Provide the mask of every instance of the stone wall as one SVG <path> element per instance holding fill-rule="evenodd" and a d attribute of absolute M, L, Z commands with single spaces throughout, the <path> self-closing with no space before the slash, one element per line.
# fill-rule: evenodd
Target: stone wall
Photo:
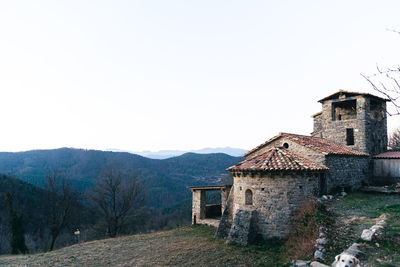
<path fill-rule="evenodd" d="M 354 129 L 354 145 L 349 145 L 349 147 L 374 155 L 384 152 L 387 147 L 387 131 L 386 108 L 386 102 L 382 101 L 363 95 L 353 96 L 342 99 L 325 100 L 322 104 L 322 114 L 314 117 L 314 131 L 312 135 L 328 139 L 347 146 L 346 133 L 346 129 Z M 356 100 L 356 115 L 346 110 L 338 111 L 338 105 L 343 102 L 350 102 Z M 341 117 L 338 117 L 338 112 L 342 112 Z"/>
<path fill-rule="evenodd" d="M 233 214 L 234 190 L 234 186 L 232 186 L 229 193 L 227 194 L 227 198 L 225 204 L 225 208 L 223 209 L 223 213 L 216 232 L 215 235 L 216 238 L 227 238 L 233 222 Z"/>
<path fill-rule="evenodd" d="M 223 213 L 225 209 L 229 195 L 231 188 L 231 186 L 229 185 L 227 185 L 226 188 L 221 189 L 221 213 Z"/>
<path fill-rule="evenodd" d="M 322 116 L 322 112 L 320 112 L 313 116 L 314 123 L 313 126 L 313 133 L 312 131 L 311 135 L 317 137 L 322 137 L 321 134 L 321 133 L 323 129 L 323 123 Z"/>
<path fill-rule="evenodd" d="M 337 187 L 351 188 L 353 191 L 361 187 L 363 183 L 370 183 L 370 159 L 367 157 L 341 156 L 335 155 L 329 155 L 331 156 L 326 156 L 325 163 L 324 163 L 329 169 L 326 175 L 327 181 L 327 186 L 328 192 Z"/>
<path fill-rule="evenodd" d="M 205 218 L 206 195 L 206 192 L 203 190 L 193 190 L 192 197 L 192 224 L 194 224 L 198 222 L 200 220 Z"/>
<path fill-rule="evenodd" d="M 276 237 L 281 238 L 287 236 L 292 228 L 291 219 L 297 210 L 300 203 L 309 197 L 317 196 L 319 188 L 319 174 L 315 173 L 293 174 L 266 174 L 252 176 L 251 174 L 242 175 L 238 174 L 234 176 L 234 189 L 232 193 L 234 194 L 233 207 L 233 215 L 239 210 L 254 210 L 254 230 L 265 238 L 272 238 Z M 249 188 L 252 192 L 253 198 L 253 205 L 245 205 L 245 193 Z"/>

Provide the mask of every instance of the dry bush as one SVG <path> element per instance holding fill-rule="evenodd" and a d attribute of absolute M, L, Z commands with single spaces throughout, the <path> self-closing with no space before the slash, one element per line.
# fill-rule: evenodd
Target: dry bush
<path fill-rule="evenodd" d="M 289 235 L 288 239 L 285 244 L 288 260 L 293 259 L 303 259 L 312 257 L 314 251 L 314 247 L 315 241 L 318 237 L 318 229 L 320 225 L 321 219 L 321 209 L 320 205 L 317 201 L 312 199 L 309 199 L 300 204 L 298 211 L 293 219 L 293 229 Z"/>
<path fill-rule="evenodd" d="M 394 150 L 400 150 L 400 128 L 397 128 L 390 134 L 389 139 L 389 147 Z"/>

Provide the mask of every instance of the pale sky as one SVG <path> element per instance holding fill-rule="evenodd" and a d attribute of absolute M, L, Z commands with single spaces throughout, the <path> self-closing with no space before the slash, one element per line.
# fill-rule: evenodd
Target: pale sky
<path fill-rule="evenodd" d="M 386 29 L 400 30 L 400 1 L 357 1 L 343 0 L 327 1 L 320 0 L 310 1 L 202 0 L 84 1 L 40 1 L 0 0 L 0 110 L 1 116 L 0 151 L 15 151 L 64 147 L 133 150 L 192 149 L 229 146 L 250 149 L 280 132 L 308 134 L 312 131 L 311 115 L 321 110 L 318 100 L 340 89 L 375 93 L 360 74 L 374 74 L 377 63 L 382 67 L 398 66 L 400 62 L 400 35 Z M 400 126 L 400 117 L 389 119 L 389 130 Z"/>

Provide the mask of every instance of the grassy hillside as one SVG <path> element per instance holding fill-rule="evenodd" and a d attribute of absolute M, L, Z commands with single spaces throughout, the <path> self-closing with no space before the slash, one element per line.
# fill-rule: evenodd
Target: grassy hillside
<path fill-rule="evenodd" d="M 194 227 L 184 227 L 168 231 L 159 232 L 151 234 L 129 236 L 113 239 L 100 240 L 72 246 L 48 253 L 25 256 L 4 256 L 0 257 L 0 265 L 18 265 L 29 264 L 29 266 L 34 266 L 38 265 L 43 266 L 185 266 L 189 265 L 198 266 L 253 266 L 260 263 L 267 263 L 271 266 L 275 266 L 279 253 L 278 249 L 271 246 L 244 248 L 245 247 L 228 246 L 221 240 L 213 240 L 214 228 L 203 226 L 196 226 Z"/>
<path fill-rule="evenodd" d="M 183 266 L 187 265 L 202 266 L 279 266 L 290 261 L 290 255 L 286 255 L 286 250 L 283 242 L 269 241 L 259 245 L 247 247 L 227 246 L 223 240 L 216 240 L 212 237 L 216 229 L 203 226 L 192 226 L 178 228 L 173 230 L 141 235 L 136 235 L 90 242 L 79 244 L 48 253 L 20 256 L 0 256 L 0 265 L 20 265 L 27 264 L 31 266 L 133 266 Z M 362 229 L 369 227 L 374 223 L 374 219 L 384 211 L 390 215 L 385 238 L 377 245 L 373 243 L 362 243 L 364 253 L 360 258 L 363 263 L 368 263 L 372 266 L 400 266 L 400 195 L 376 195 L 360 193 L 354 193 L 342 198 L 336 199 L 328 205 L 335 223 L 329 226 L 330 232 L 325 262 L 329 264 L 333 262 L 335 256 L 354 242 L 358 242 Z"/>
<path fill-rule="evenodd" d="M 92 150 L 62 148 L 51 150 L 40 150 L 12 153 L 0 152 L 0 173 L 10 174 L 34 185 L 43 186 L 46 174 L 54 170 L 65 172 L 75 188 L 84 189 L 92 185 L 102 168 L 113 165 L 125 170 L 131 170 L 137 174 L 139 180 L 143 182 L 149 192 L 148 204 L 154 207 L 167 207 L 176 204 L 180 201 L 191 197 L 187 187 L 194 185 L 217 184 L 222 175 L 226 175 L 226 168 L 237 163 L 241 159 L 224 154 L 200 154 L 188 153 L 178 157 L 161 160 L 150 159 L 129 153 L 117 152 L 108 152 Z"/>

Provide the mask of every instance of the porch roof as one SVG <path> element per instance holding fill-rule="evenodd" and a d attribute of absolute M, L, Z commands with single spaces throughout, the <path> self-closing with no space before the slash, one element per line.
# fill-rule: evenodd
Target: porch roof
<path fill-rule="evenodd" d="M 193 186 L 188 188 L 193 191 L 196 190 L 220 190 L 231 186 L 223 185 L 213 185 L 211 186 Z"/>

